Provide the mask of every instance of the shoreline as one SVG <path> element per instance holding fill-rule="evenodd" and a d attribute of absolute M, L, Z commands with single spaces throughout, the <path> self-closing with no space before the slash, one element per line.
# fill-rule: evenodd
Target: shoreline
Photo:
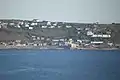
<path fill-rule="evenodd" d="M 0 50 L 120 50 L 119 48 L 73 48 L 67 49 L 63 47 L 64 48 L 59 47 L 55 47 L 57 46 L 53 47 L 52 46 L 46 47 L 32 46 L 3 46 L 1 47 L 0 45 Z"/>

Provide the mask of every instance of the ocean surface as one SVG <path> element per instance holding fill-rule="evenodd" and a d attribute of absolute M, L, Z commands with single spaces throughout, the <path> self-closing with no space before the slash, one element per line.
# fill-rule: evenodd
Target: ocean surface
<path fill-rule="evenodd" d="M 106 51 L 98 50 L 100 51 L 94 50 L 0 50 L 0 80 L 120 80 L 120 51 Z"/>

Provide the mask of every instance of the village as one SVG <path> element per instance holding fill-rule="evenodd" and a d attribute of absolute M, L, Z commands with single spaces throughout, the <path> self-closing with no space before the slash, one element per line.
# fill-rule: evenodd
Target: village
<path fill-rule="evenodd" d="M 114 32 L 117 30 L 118 33 L 117 34 L 119 34 L 120 29 L 117 29 L 120 25 L 114 23 L 110 24 L 99 24 L 98 22 L 94 23 L 76 23 L 60 22 L 42 21 L 38 20 L 40 19 L 26 20 L 7 19 L 3 19 L 1 20 L 0 21 L 0 49 L 15 49 L 13 48 L 20 49 L 117 49 L 115 48 L 119 49 L 120 47 L 120 43 L 115 41 L 116 33 Z M 117 26 L 117 28 L 115 29 L 114 30 L 114 26 Z"/>

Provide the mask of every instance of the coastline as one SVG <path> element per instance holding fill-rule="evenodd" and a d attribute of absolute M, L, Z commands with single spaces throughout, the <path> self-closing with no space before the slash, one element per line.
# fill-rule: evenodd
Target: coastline
<path fill-rule="evenodd" d="M 67 48 L 55 46 L 49 46 L 45 47 L 37 46 L 5 46 L 1 45 L 3 46 L 0 45 L 0 50 L 48 50 L 52 49 L 53 50 L 67 50 L 65 49 Z M 69 48 L 71 49 L 67 49 L 68 50 L 120 50 L 119 48 Z"/>

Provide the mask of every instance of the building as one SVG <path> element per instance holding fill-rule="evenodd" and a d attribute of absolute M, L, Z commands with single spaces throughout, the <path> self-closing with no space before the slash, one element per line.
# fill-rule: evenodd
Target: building
<path fill-rule="evenodd" d="M 94 37 L 99 37 L 106 38 L 110 38 L 112 36 L 110 35 L 106 35 L 108 34 L 104 35 L 106 34 L 102 35 L 97 34 L 99 35 L 94 34 L 94 35 L 91 36 Z"/>
<path fill-rule="evenodd" d="M 32 28 L 34 27 L 29 27 L 30 30 L 34 29 Z"/>
<path fill-rule="evenodd" d="M 47 28 L 47 26 L 42 26 L 42 28 Z"/>
<path fill-rule="evenodd" d="M 66 26 L 66 28 L 71 28 L 73 26 Z"/>
<path fill-rule="evenodd" d="M 90 36 L 94 35 L 95 34 L 91 31 L 87 31 L 87 35 Z"/>

